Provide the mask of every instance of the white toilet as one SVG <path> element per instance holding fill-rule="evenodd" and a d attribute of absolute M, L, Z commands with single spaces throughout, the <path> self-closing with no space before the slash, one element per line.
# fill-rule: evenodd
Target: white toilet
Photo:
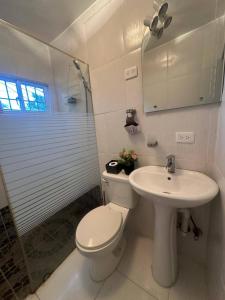
<path fill-rule="evenodd" d="M 125 246 L 125 241 L 123 234 L 128 215 L 130 209 L 134 208 L 137 202 L 137 196 L 133 191 L 128 180 L 128 176 L 122 173 L 118 174 L 110 174 L 105 171 L 103 173 L 103 179 L 104 185 L 103 189 L 105 193 L 107 205 L 98 207 L 90 212 L 82 219 L 77 228 L 76 233 L 76 245 L 81 254 L 88 258 L 90 263 L 90 274 L 92 279 L 96 281 L 101 281 L 108 277 L 115 269 L 119 262 L 123 254 Z"/>

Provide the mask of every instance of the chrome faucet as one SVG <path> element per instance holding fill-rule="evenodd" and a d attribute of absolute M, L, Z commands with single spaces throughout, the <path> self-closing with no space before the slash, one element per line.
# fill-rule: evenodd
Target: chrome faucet
<path fill-rule="evenodd" d="M 167 156 L 167 162 L 166 169 L 167 169 L 169 173 L 175 173 L 176 169 L 175 164 L 175 155 L 171 154 Z"/>

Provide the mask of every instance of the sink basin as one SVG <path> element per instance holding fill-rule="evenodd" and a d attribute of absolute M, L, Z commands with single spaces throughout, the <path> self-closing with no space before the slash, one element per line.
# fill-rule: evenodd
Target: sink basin
<path fill-rule="evenodd" d="M 130 174 L 129 179 L 130 183 L 136 192 L 142 196 L 151 200 L 158 201 L 163 205 L 167 205 L 179 208 L 185 208 L 194 207 L 205 204 L 214 198 L 218 192 L 218 186 L 212 179 L 202 173 L 191 171 L 177 169 L 175 174 L 169 174 L 165 167 L 149 166 L 137 169 Z"/>
<path fill-rule="evenodd" d="M 217 184 L 207 176 L 198 172 L 177 169 L 176 173 L 170 174 L 165 167 L 149 166 L 137 169 L 130 174 L 129 181 L 134 190 L 148 201 L 149 200 L 153 201 L 155 212 L 154 241 L 153 248 L 153 254 L 152 271 L 154 279 L 163 287 L 169 287 L 174 284 L 177 278 L 178 271 L 177 260 L 177 231 L 176 227 L 177 223 L 177 209 L 180 208 L 184 209 L 199 206 L 211 201 L 215 197 L 219 190 Z"/>

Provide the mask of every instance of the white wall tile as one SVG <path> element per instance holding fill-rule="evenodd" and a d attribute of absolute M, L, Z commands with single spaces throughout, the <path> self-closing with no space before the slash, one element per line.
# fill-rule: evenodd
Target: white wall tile
<path fill-rule="evenodd" d="M 117 111 L 123 109 L 125 109 L 126 97 L 125 87 L 123 75 L 123 60 L 119 59 L 111 63 L 104 65 L 97 69 L 91 71 L 91 78 L 93 94 L 93 101 L 95 115 L 96 114 L 104 113 L 112 111 Z"/>
<path fill-rule="evenodd" d="M 143 35 L 146 28 L 143 24 L 143 19 L 144 21 L 145 17 L 153 15 L 154 11 L 153 10 L 153 1 L 151 0 L 139 0 L 137 6 L 137 1 L 135 0 L 125 0 L 123 4 L 123 32 L 125 48 L 126 53 L 128 53 L 134 50 L 139 48 L 141 46 L 142 42 Z"/>
<path fill-rule="evenodd" d="M 108 18 L 105 16 L 105 22 L 95 33 L 94 31 L 92 18 L 85 24 L 86 32 L 93 31 L 93 33 L 89 34 L 87 42 L 89 63 L 91 69 L 98 67 L 110 62 L 115 59 L 122 56 L 124 53 L 123 26 L 123 20 L 120 0 L 113 1 L 119 3 L 114 7 L 113 14 L 108 14 Z M 101 22 L 100 15 L 99 20 L 94 22 L 94 26 L 97 26 L 98 23 Z M 106 11 L 108 11 L 107 6 L 101 9 Z M 94 18 L 98 18 L 98 13 L 92 17 Z"/>

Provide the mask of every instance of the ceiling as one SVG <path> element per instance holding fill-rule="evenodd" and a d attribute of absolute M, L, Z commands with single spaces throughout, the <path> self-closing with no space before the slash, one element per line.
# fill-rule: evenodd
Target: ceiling
<path fill-rule="evenodd" d="M 21 28 L 48 42 L 53 40 L 62 32 L 83 12 L 92 4 L 96 1 L 94 0 L 0 0 L 0 18 Z M 173 21 L 161 40 L 152 44 L 152 48 L 183 33 L 187 32 L 204 24 L 215 18 L 215 16 L 224 13 L 225 5 L 225 0 L 168 0 L 169 4 L 169 12 L 173 17 Z"/>
<path fill-rule="evenodd" d="M 27 31 L 48 42 L 52 41 L 54 39 L 62 32 L 83 12 L 93 3 L 96 1 L 94 0 L 0 0 L 0 18 Z"/>

